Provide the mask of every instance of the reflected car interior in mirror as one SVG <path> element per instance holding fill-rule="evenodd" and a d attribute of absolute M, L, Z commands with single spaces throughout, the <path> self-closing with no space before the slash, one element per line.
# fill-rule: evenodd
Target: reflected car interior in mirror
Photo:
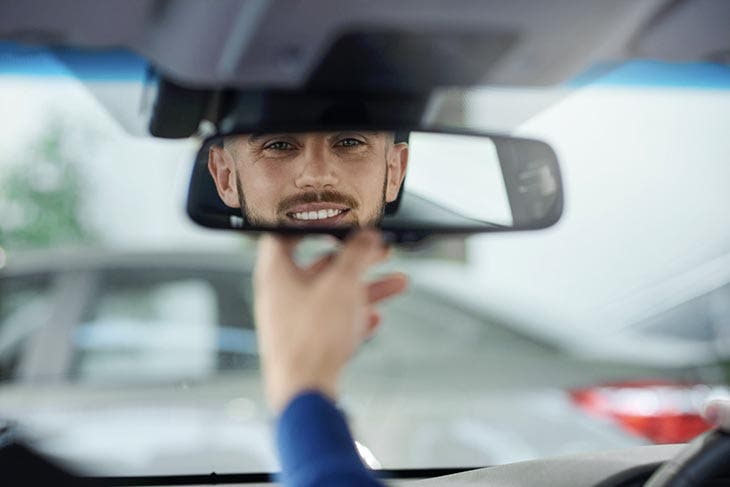
<path fill-rule="evenodd" d="M 251 131 L 211 137 L 204 142 L 195 161 L 190 184 L 187 211 L 194 221 L 207 227 L 257 231 L 276 231 L 288 233 L 345 233 L 352 228 L 374 226 L 396 236 L 395 241 L 414 240 L 433 234 L 460 234 L 545 228 L 555 223 L 562 212 L 562 183 L 555 153 L 547 144 L 534 140 L 474 133 L 427 130 L 378 130 L 347 127 L 332 130 L 259 132 Z"/>

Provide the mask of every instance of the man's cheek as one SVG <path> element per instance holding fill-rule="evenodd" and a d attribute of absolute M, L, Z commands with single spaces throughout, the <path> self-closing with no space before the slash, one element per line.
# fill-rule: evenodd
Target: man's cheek
<path fill-rule="evenodd" d="M 264 181 L 258 180 L 254 186 L 250 190 L 250 195 L 246 195 L 246 199 L 260 210 L 269 209 L 274 212 L 278 201 L 283 197 L 282 191 L 272 184 L 268 184 Z"/>

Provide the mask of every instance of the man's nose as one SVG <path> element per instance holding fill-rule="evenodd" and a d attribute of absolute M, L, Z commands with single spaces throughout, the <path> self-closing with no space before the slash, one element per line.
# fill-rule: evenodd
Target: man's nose
<path fill-rule="evenodd" d="M 326 187 L 333 187 L 338 183 L 338 178 L 335 163 L 321 147 L 310 147 L 305 150 L 298 173 L 295 179 L 295 185 L 301 189 L 309 188 L 314 189 L 323 189 Z"/>

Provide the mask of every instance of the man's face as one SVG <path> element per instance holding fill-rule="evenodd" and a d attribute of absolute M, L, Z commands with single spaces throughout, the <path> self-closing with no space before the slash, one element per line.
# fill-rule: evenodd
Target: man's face
<path fill-rule="evenodd" d="M 343 131 L 339 132 L 324 132 L 239 135 L 226 137 L 223 147 L 215 146 L 210 149 L 208 166 L 222 200 L 230 207 L 240 207 L 249 224 L 259 226 L 373 226 L 381 221 L 386 203 L 396 199 L 405 175 L 408 155 L 407 143 L 394 144 L 392 132 Z"/>

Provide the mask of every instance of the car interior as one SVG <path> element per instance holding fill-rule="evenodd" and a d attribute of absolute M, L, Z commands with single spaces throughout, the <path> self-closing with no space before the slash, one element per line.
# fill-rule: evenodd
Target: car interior
<path fill-rule="evenodd" d="M 321 0 L 219 0 L 214 3 L 190 0 L 140 0 L 132 2 L 27 0 L 0 4 L 0 76 L 40 48 L 81 81 L 90 94 L 128 133 L 158 139 L 191 141 L 198 152 L 194 160 L 181 162 L 187 169 L 185 213 L 189 220 L 215 234 L 272 232 L 345 238 L 355 225 L 365 224 L 365 203 L 341 198 L 328 207 L 318 200 L 302 200 L 270 210 L 259 205 L 254 175 L 242 177 L 244 193 L 228 196 L 214 169 L 228 149 L 241 154 L 259 140 L 272 161 L 327 134 L 337 134 L 337 156 L 356 166 L 358 148 L 384 134 L 391 147 L 408 147 L 409 158 L 391 192 L 388 176 L 377 188 L 380 206 L 375 221 L 389 241 L 404 253 L 441 239 L 473 236 L 516 239 L 554 230 L 571 210 L 572 173 L 564 170 L 560 150 L 547 141 L 513 130 L 525 121 L 614 72 L 616 68 L 638 60 L 684 66 L 709 63 L 724 81 L 730 78 L 730 3 L 723 0 L 558 0 L 551 2 L 484 0 L 372 0 L 368 2 Z M 583 452 L 501 464 L 422 468 L 378 468 L 376 473 L 388 485 L 477 485 L 648 486 L 727 485 L 730 481 L 730 433 L 710 428 L 690 441 Z M 7 485 L 276 485 L 275 472 L 201 472 L 187 475 L 91 475 L 56 461 L 26 443 L 11 422 L 0 426 L 0 470 Z M 499 110 L 485 111 L 481 126 L 452 123 L 469 104 L 474 89 L 504 94 L 510 116 Z M 104 77 L 143 79 L 140 92 L 116 92 Z M 452 181 L 456 191 L 441 191 L 443 181 Z M 651 78 L 647 83 L 675 83 Z"/>

